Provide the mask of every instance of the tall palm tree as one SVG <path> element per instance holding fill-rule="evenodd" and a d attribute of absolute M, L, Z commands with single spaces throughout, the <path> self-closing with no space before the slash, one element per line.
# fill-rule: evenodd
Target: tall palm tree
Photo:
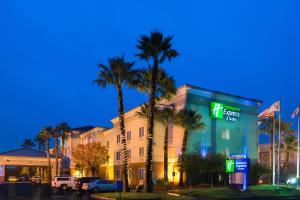
<path fill-rule="evenodd" d="M 272 167 L 273 163 L 273 152 L 274 144 L 273 146 L 274 130 L 275 132 L 273 125 L 273 120 L 275 120 L 275 117 L 270 118 L 261 120 L 262 123 L 261 124 L 259 127 L 260 131 L 260 133 L 265 133 L 269 134 L 269 143 L 270 143 L 269 147 L 270 151 L 269 158 L 269 164 L 270 168 Z"/>
<path fill-rule="evenodd" d="M 46 151 L 45 150 L 45 141 L 43 137 L 42 132 L 41 132 L 38 134 L 37 135 L 34 140 L 38 143 L 38 150 L 42 152 Z M 39 176 L 42 177 L 42 167 L 38 167 L 39 171 Z"/>
<path fill-rule="evenodd" d="M 260 129 L 260 133 L 265 133 L 269 134 L 270 150 L 270 155 L 269 153 L 270 159 L 269 158 L 270 163 L 270 168 L 273 164 L 273 137 L 275 137 L 275 133 L 278 133 L 279 124 L 279 120 L 276 120 L 273 118 L 271 119 L 265 119 L 261 120 L 262 123 L 259 128 Z M 293 124 L 281 120 L 281 133 L 288 134 L 290 134 L 294 132 L 295 131 L 291 129 L 291 125 Z M 273 120 L 275 120 L 275 128 L 274 130 L 274 124 Z"/>
<path fill-rule="evenodd" d="M 104 88 L 108 85 L 112 85 L 116 88 L 118 95 L 118 105 L 119 125 L 121 137 L 122 150 L 123 160 L 123 173 L 124 189 L 126 192 L 130 191 L 128 179 L 128 162 L 127 147 L 125 135 L 125 129 L 124 108 L 124 104 L 122 86 L 124 84 L 128 86 L 133 87 L 135 81 L 138 75 L 138 71 L 133 69 L 134 62 L 126 62 L 123 55 L 122 57 L 116 57 L 108 59 L 108 65 L 102 64 L 98 64 L 100 71 L 97 78 L 94 82 L 99 86 Z"/>
<path fill-rule="evenodd" d="M 175 106 L 173 104 L 171 105 L 164 105 L 156 106 L 155 109 L 155 120 L 161 123 L 164 127 L 164 180 L 167 181 L 168 181 L 168 141 L 169 125 L 174 122 L 174 119 L 176 112 Z M 148 113 L 149 113 L 149 109 L 146 103 L 142 107 L 141 105 L 141 110 L 137 112 L 137 115 L 143 118 L 146 118 Z"/>
<path fill-rule="evenodd" d="M 51 133 L 51 137 L 54 138 L 55 142 L 55 152 L 54 150 L 55 156 L 55 176 L 58 176 L 59 174 L 58 168 L 58 164 L 59 148 L 59 138 L 61 137 L 61 133 L 60 132 L 57 128 L 53 128 Z"/>
<path fill-rule="evenodd" d="M 29 148 L 27 147 L 31 148 L 35 146 L 34 141 L 30 139 L 26 138 L 25 137 L 23 144 L 20 146 L 25 147 L 26 147 Z"/>
<path fill-rule="evenodd" d="M 51 169 L 50 154 L 50 150 L 49 152 L 50 146 L 50 139 L 52 136 L 54 131 L 52 127 L 50 126 L 43 128 L 41 132 L 41 137 L 45 140 L 46 146 L 46 150 L 48 162 L 48 182 L 50 185 L 51 181 L 51 177 L 52 177 L 51 173 Z"/>
<path fill-rule="evenodd" d="M 297 150 L 297 141 L 295 136 L 291 134 L 285 134 L 284 137 L 284 144 L 283 144 L 285 155 L 285 169 L 286 173 L 288 171 L 289 161 L 290 153 Z"/>
<path fill-rule="evenodd" d="M 62 123 L 57 124 L 56 128 L 59 133 L 60 133 L 61 143 L 61 157 L 63 160 L 64 156 L 64 147 L 65 143 L 68 138 L 69 134 L 68 133 L 70 129 L 69 125 L 65 122 L 60 122 Z M 61 170 L 59 171 L 63 172 L 64 168 L 64 163 L 62 159 L 61 166 Z"/>
<path fill-rule="evenodd" d="M 137 49 L 138 47 L 139 52 L 136 56 L 146 61 L 148 66 L 152 72 L 152 77 L 150 86 L 149 97 L 148 106 L 149 104 L 149 114 L 147 122 L 147 150 L 146 165 L 145 188 L 146 192 L 152 192 L 152 162 L 153 146 L 154 124 L 154 112 L 156 101 L 157 80 L 159 67 L 167 58 L 170 62 L 174 58 L 178 56 L 178 52 L 174 49 L 172 47 L 171 43 L 172 37 L 168 36 L 169 37 L 164 37 L 162 33 L 158 32 L 151 32 L 150 36 L 146 35 L 142 35 L 138 42 Z"/>
<path fill-rule="evenodd" d="M 44 151 L 45 149 L 44 144 L 45 146 L 45 141 L 43 137 L 42 136 L 42 132 L 38 133 L 34 139 L 38 144 L 38 147 L 39 151 Z"/>
<path fill-rule="evenodd" d="M 206 126 L 205 125 L 202 121 L 201 123 L 202 116 L 201 115 L 196 113 L 194 110 L 190 110 L 182 109 L 176 115 L 175 120 L 176 124 L 177 124 L 184 129 L 183 141 L 182 144 L 181 151 L 181 155 L 185 155 L 186 153 L 186 148 L 189 131 L 197 129 L 202 129 Z M 182 188 L 183 186 L 183 172 L 184 171 L 180 170 L 180 175 L 179 184 Z"/>

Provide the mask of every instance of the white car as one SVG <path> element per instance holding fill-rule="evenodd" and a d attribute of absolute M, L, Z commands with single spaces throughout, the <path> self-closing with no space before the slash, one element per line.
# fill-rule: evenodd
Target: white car
<path fill-rule="evenodd" d="M 107 180 L 101 180 L 97 179 L 95 180 L 94 180 L 89 183 L 83 183 L 82 188 L 82 190 L 86 190 L 96 192 L 112 191 L 116 191 L 117 189 L 117 184 L 114 182 Z"/>
<path fill-rule="evenodd" d="M 61 176 L 58 176 L 54 177 L 51 183 L 52 187 L 56 189 L 60 189 L 60 190 L 64 191 L 68 189 L 71 189 L 75 187 L 75 184 L 74 177 Z"/>

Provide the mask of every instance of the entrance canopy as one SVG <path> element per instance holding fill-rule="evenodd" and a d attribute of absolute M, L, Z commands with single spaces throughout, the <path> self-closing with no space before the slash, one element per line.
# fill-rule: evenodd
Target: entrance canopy
<path fill-rule="evenodd" d="M 18 166 L 47 167 L 48 165 L 48 161 L 47 154 L 44 152 L 39 151 L 31 148 L 25 147 L 27 148 L 22 148 L 10 151 L 0 153 L 0 182 L 3 182 L 5 178 L 5 172 L 6 166 Z M 52 171 L 54 170 L 55 162 L 55 156 L 52 154 L 49 155 L 51 164 Z M 60 164 L 60 160 L 59 158 L 59 162 Z"/>

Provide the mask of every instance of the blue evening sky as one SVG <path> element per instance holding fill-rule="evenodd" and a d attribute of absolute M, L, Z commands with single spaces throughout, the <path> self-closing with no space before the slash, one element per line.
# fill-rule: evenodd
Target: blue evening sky
<path fill-rule="evenodd" d="M 174 36 L 173 45 L 182 55 L 171 63 L 165 65 L 166 70 L 176 79 L 177 87 L 186 83 L 248 97 L 264 100 L 263 109 L 282 96 L 284 119 L 290 120 L 289 116 L 300 100 L 299 86 L 300 58 L 300 38 L 299 13 L 300 1 L 245 1 L 195 1 L 165 0 L 137 1 L 79 1 L 69 0 L 59 1 L 55 0 L 49 1 L 33 0 L 29 1 L 9 0 L 1 0 L 0 5 L 0 115 L 0 151 L 19 147 L 24 138 L 33 138 L 43 126 L 56 124 L 61 121 L 66 121 L 73 127 L 88 125 L 101 126 L 111 126 L 110 119 L 117 115 L 116 93 L 113 88 L 101 89 L 91 83 L 96 78 L 97 72 L 96 63 L 106 62 L 107 57 L 125 54 L 129 60 L 135 60 L 134 54 L 138 52 L 135 47 L 140 34 L 147 34 L 152 30 L 159 30 L 166 34 Z M 125 104 L 127 110 L 145 101 L 147 97 L 133 90 L 125 90 Z M 137 67 L 144 64 L 138 61 Z"/>

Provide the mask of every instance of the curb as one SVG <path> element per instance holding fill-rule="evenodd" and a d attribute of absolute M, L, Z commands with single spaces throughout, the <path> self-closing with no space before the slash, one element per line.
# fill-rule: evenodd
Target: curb
<path fill-rule="evenodd" d="M 116 198 L 103 197 L 95 195 L 96 194 L 92 194 L 91 197 L 92 199 L 97 200 L 116 200 Z"/>

